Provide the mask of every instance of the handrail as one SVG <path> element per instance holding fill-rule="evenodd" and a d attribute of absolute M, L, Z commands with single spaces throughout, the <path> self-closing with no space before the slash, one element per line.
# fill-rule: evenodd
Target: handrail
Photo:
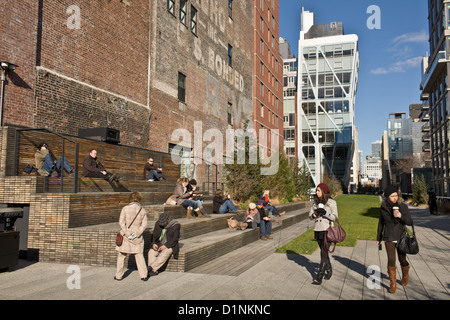
<path fill-rule="evenodd" d="M 210 194 L 210 186 L 211 182 L 210 181 L 209 166 L 211 165 L 215 166 L 215 172 L 216 170 L 215 177 L 215 182 L 213 182 L 217 190 L 218 172 L 218 165 L 213 162 L 208 161 L 203 158 L 204 157 L 194 156 L 188 156 L 184 158 L 188 158 L 191 160 L 198 158 L 196 159 L 201 159 L 207 166 L 207 178 L 208 194 Z M 196 166 L 195 162 L 193 160 L 194 165 Z"/>
<path fill-rule="evenodd" d="M 75 144 L 75 153 L 74 176 L 74 193 L 78 193 L 78 164 L 79 142 L 72 140 L 61 134 L 45 128 L 16 128 L 15 139 L 15 155 L 14 170 L 15 174 L 18 174 L 18 163 L 19 141 L 20 137 L 18 133 L 22 131 L 45 131 L 55 135 L 62 139 L 62 156 L 61 154 L 62 159 L 61 182 L 61 192 L 63 192 L 63 176 L 64 176 L 63 172 L 64 158 L 65 140 L 66 140 Z M 47 191 L 47 187 L 45 187 L 43 191 Z"/>

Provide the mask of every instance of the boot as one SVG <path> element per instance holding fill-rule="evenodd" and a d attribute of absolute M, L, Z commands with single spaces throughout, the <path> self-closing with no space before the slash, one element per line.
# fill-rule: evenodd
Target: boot
<path fill-rule="evenodd" d="M 208 217 L 208 216 L 205 211 L 203 207 L 204 206 L 200 206 L 196 212 L 199 218 Z"/>
<path fill-rule="evenodd" d="M 324 271 L 324 277 L 327 281 L 328 280 L 331 278 L 332 274 L 332 267 L 330 262 L 328 262 L 325 264 Z"/>
<path fill-rule="evenodd" d="M 396 267 L 392 267 L 388 266 L 388 273 L 390 281 L 390 287 L 388 290 L 389 293 L 395 293 L 396 289 Z"/>
<path fill-rule="evenodd" d="M 194 217 L 192 214 L 193 209 L 192 207 L 188 207 L 187 210 L 187 214 L 186 218 L 189 219 L 195 218 Z"/>
<path fill-rule="evenodd" d="M 410 267 L 409 265 L 407 266 L 403 266 L 401 267 L 402 273 L 402 278 L 401 282 L 402 286 L 406 286 L 408 284 L 409 278 L 409 271 Z"/>
<path fill-rule="evenodd" d="M 324 269 L 325 265 L 322 261 L 319 266 L 319 268 L 316 277 L 313 281 L 313 285 L 314 284 L 320 285 L 324 276 Z"/>

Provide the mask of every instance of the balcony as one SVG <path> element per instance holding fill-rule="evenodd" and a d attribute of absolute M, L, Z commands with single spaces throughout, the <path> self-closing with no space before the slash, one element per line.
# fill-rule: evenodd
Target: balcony
<path fill-rule="evenodd" d="M 440 51 L 437 55 L 427 73 L 423 74 L 421 83 L 420 88 L 422 90 L 422 94 L 430 93 L 431 87 L 433 83 L 438 77 L 440 73 L 449 61 L 447 59 L 446 51 Z"/>
<path fill-rule="evenodd" d="M 429 133 L 425 133 L 422 137 L 422 142 L 430 142 L 431 140 L 430 133 L 428 132 Z"/>
<path fill-rule="evenodd" d="M 424 125 L 422 128 L 422 132 L 430 132 L 430 125 Z"/>
<path fill-rule="evenodd" d="M 430 146 L 430 145 L 431 144 L 427 143 L 425 144 L 424 144 L 422 148 L 423 152 L 429 152 L 431 151 Z"/>

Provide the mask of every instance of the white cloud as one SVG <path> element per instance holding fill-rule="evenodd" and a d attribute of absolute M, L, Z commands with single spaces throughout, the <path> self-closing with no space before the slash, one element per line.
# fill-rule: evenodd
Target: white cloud
<path fill-rule="evenodd" d="M 423 57 L 419 56 L 420 57 L 411 58 L 403 61 L 399 61 L 391 65 L 390 67 L 386 68 L 380 68 L 369 71 L 373 74 L 378 75 L 386 74 L 395 73 L 405 72 L 408 69 L 413 68 L 417 68 L 420 66 Z"/>
<path fill-rule="evenodd" d="M 427 42 L 429 37 L 428 38 L 428 33 L 424 30 L 420 31 L 422 32 L 412 32 L 403 34 L 393 39 L 391 42 L 395 44 L 408 43 L 418 43 Z"/>

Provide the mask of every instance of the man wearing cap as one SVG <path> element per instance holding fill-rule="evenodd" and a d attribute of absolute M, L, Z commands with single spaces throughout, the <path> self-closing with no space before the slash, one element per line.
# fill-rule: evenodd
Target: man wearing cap
<path fill-rule="evenodd" d="M 172 254 L 173 254 L 174 259 L 178 259 L 180 230 L 181 226 L 176 220 L 172 220 L 167 213 L 162 213 L 156 223 L 154 228 L 151 247 L 148 253 L 148 258 L 149 274 L 150 276 L 158 274 L 158 270 L 163 266 Z"/>

